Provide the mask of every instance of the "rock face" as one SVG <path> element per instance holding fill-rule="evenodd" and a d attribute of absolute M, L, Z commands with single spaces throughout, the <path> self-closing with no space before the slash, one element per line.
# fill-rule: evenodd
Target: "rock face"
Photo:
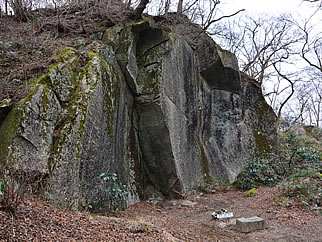
<path fill-rule="evenodd" d="M 260 88 L 248 77 L 240 77 L 237 60 L 230 52 L 223 50 L 209 38 L 204 36 L 195 50 L 180 36 L 151 26 L 148 20 L 126 26 L 117 25 L 107 30 L 100 43 L 94 42 L 87 48 L 87 55 L 67 47 L 61 55 L 56 65 L 51 66 L 49 73 L 32 82 L 30 94 L 24 99 L 3 118 L 0 129 L 0 157 L 2 162 L 15 161 L 10 164 L 16 168 L 40 173 L 45 185 L 43 192 L 45 198 L 59 206 L 71 209 L 78 209 L 89 204 L 97 211 L 108 209 L 102 183 L 99 176 L 102 172 L 115 172 L 127 186 L 129 194 L 127 205 L 134 203 L 146 197 L 146 187 L 152 187 L 166 196 L 178 197 L 206 182 L 219 181 L 233 181 L 244 166 L 251 149 L 260 153 L 269 151 L 274 134 L 275 115 L 263 98 Z"/>

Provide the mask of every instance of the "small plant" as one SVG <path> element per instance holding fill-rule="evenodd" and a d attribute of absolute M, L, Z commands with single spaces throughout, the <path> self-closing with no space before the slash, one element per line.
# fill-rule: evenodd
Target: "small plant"
<path fill-rule="evenodd" d="M 0 196 L 4 196 L 5 190 L 7 187 L 8 186 L 7 183 L 3 177 L 0 181 Z"/>
<path fill-rule="evenodd" d="M 0 164 L 0 209 L 8 212 L 12 214 L 16 212 L 17 207 L 24 201 L 25 196 L 28 192 L 35 177 L 34 172 L 27 172 L 20 170 L 16 169 L 13 167 L 15 163 L 19 157 L 19 148 L 16 146 L 11 146 L 7 148 L 9 149 L 9 154 L 7 159 L 6 164 Z"/>
<path fill-rule="evenodd" d="M 4 168 L 2 165 L 0 168 L 0 209 L 8 212 L 14 214 L 18 206 L 23 202 L 25 195 L 28 191 L 29 187 L 28 185 L 28 181 L 27 177 L 23 174 L 14 169 Z"/>
<path fill-rule="evenodd" d="M 243 196 L 246 197 L 256 196 L 258 194 L 258 190 L 255 188 L 253 188 L 245 192 Z"/>
<path fill-rule="evenodd" d="M 76 48 L 83 49 L 86 45 L 86 41 L 83 39 L 76 39 L 73 43 Z"/>
<path fill-rule="evenodd" d="M 208 183 L 204 183 L 199 186 L 199 189 L 201 192 L 208 193 L 213 187 L 214 186 Z"/>
<path fill-rule="evenodd" d="M 283 206 L 284 207 L 288 207 L 292 206 L 292 202 L 288 200 L 290 199 L 289 198 L 285 196 L 280 196 L 276 198 L 275 198 L 272 203 L 275 205 Z"/>
<path fill-rule="evenodd" d="M 120 203 L 124 202 L 127 198 L 128 194 L 126 185 L 122 184 L 118 181 L 118 177 L 116 173 L 101 173 L 100 177 L 104 183 L 105 186 L 104 191 L 106 194 L 109 202 L 110 202 L 109 206 L 111 210 L 116 210 L 120 207 Z"/>
<path fill-rule="evenodd" d="M 79 208 L 86 211 L 90 211 L 88 210 L 93 209 L 93 206 L 90 204 L 83 202 L 81 204 L 81 208 Z"/>

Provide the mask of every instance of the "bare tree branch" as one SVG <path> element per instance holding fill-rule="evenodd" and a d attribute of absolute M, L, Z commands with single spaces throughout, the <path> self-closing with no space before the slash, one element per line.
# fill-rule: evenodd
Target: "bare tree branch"
<path fill-rule="evenodd" d="M 233 17 L 234 16 L 238 14 L 243 11 L 245 11 L 245 9 L 240 9 L 242 10 L 239 10 L 236 12 L 230 15 L 226 15 L 214 20 L 208 22 L 208 24 L 202 29 L 206 30 L 214 23 L 219 21 L 225 18 Z"/>
<path fill-rule="evenodd" d="M 149 2 L 149 0 L 141 0 L 138 6 L 135 10 L 135 20 L 141 19 L 142 17 L 143 11 L 145 10 L 146 6 Z"/>
<path fill-rule="evenodd" d="M 281 77 L 289 82 L 291 88 L 291 92 L 285 100 L 281 103 L 279 108 L 278 110 L 276 126 L 276 129 L 278 132 L 279 128 L 280 122 L 282 111 L 282 110 L 285 105 L 290 99 L 294 93 L 294 84 L 286 75 L 282 74 L 276 66 L 276 63 L 273 63 L 273 66 L 275 70 Z"/>

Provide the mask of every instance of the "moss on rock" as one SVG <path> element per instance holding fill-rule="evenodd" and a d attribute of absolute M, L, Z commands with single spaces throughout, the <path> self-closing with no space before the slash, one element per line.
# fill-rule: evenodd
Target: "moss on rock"
<path fill-rule="evenodd" d="M 0 163 L 4 165 L 5 164 L 6 164 L 7 157 L 9 150 L 9 146 L 11 146 L 14 138 L 17 134 L 19 130 L 21 122 L 22 122 L 24 113 L 22 108 L 19 106 L 17 106 L 10 112 L 0 127 L 0 135 L 1 139 L 0 146 Z"/>
<path fill-rule="evenodd" d="M 275 127 L 276 120 L 276 116 L 269 105 L 268 105 L 264 99 L 260 101 L 259 101 L 254 104 L 252 109 L 254 113 L 253 117 L 255 118 L 253 121 L 253 135 L 255 139 L 256 149 L 256 153 L 259 155 L 264 155 L 271 152 L 272 150 L 274 140 L 269 136 L 274 134 L 275 130 L 275 129 L 271 127 Z"/>
<path fill-rule="evenodd" d="M 253 188 L 245 192 L 243 196 L 246 197 L 256 196 L 258 194 L 258 190 L 255 188 Z"/>
<path fill-rule="evenodd" d="M 268 136 L 262 133 L 255 127 L 254 126 L 253 133 L 253 134 L 255 138 L 256 150 L 256 154 L 260 156 L 270 153 L 272 150 L 271 140 L 270 140 Z"/>

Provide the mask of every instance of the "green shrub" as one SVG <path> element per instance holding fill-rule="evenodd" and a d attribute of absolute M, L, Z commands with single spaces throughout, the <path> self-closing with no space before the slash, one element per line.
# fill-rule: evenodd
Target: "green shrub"
<path fill-rule="evenodd" d="M 234 184 L 236 187 L 241 188 L 245 190 L 250 190 L 248 189 L 256 188 L 261 185 L 271 186 L 270 187 L 274 186 L 281 180 L 281 176 L 277 174 L 277 173 L 272 165 L 272 160 L 269 158 L 265 157 L 254 157 L 250 160 L 250 164 L 239 174 L 235 183 Z"/>
<path fill-rule="evenodd" d="M 319 207 L 322 203 L 322 179 L 319 172 L 318 172 L 311 169 L 303 171 L 299 171 L 294 174 L 288 177 L 282 184 L 282 189 L 285 195 L 297 198 L 297 199 L 302 201 L 302 204 L 308 204 L 310 205 L 317 204 Z"/>
<path fill-rule="evenodd" d="M 116 173 L 101 173 L 100 177 L 104 183 L 104 192 L 106 193 L 108 201 L 109 201 L 109 206 L 110 210 L 117 210 L 127 198 L 128 194 L 126 185 L 122 184 L 118 181 L 118 178 Z"/>
<path fill-rule="evenodd" d="M 279 145 L 277 153 L 277 157 L 280 164 L 278 165 L 283 168 L 286 176 L 290 175 L 298 170 L 306 169 L 308 168 L 321 169 L 321 162 L 318 162 L 321 158 L 319 154 L 319 145 L 313 140 L 309 137 L 299 137 L 294 134 L 294 132 L 290 132 L 279 135 Z"/>
<path fill-rule="evenodd" d="M 307 176 L 310 174 L 321 173 L 322 168 L 320 151 L 321 147 L 313 140 L 309 137 L 297 137 L 294 132 L 287 132 L 289 133 L 280 134 L 278 138 L 278 145 L 274 153 L 266 154 L 262 157 L 254 156 L 248 161 L 249 165 L 240 173 L 234 185 L 239 188 L 247 190 L 262 185 L 270 186 L 270 187 L 274 186 L 283 179 L 292 175 L 297 176 L 302 173 L 306 174 Z"/>

